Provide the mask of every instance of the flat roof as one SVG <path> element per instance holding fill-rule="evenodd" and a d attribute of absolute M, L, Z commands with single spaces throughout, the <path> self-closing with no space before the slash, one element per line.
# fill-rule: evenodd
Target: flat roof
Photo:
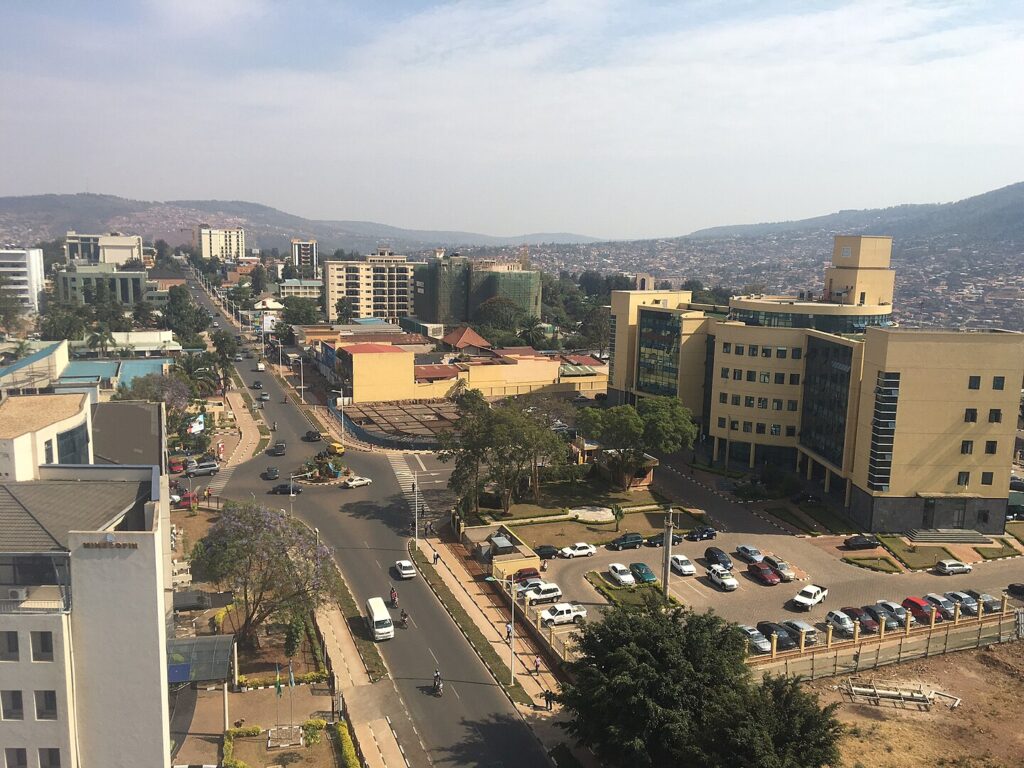
<path fill-rule="evenodd" d="M 142 401 L 112 401 L 93 404 L 92 409 L 93 448 L 95 464 L 153 465 L 163 467 L 163 439 L 160 422 L 160 404 Z"/>
<path fill-rule="evenodd" d="M 407 354 L 406 350 L 387 344 L 371 343 L 359 343 L 351 345 L 340 346 L 338 350 L 353 354 L 380 353 L 402 353 Z"/>
<path fill-rule="evenodd" d="M 11 396 L 0 402 L 0 439 L 12 439 L 28 433 L 37 431 L 50 425 L 69 418 L 81 412 L 89 395 L 78 393 L 72 394 L 47 394 Z"/>

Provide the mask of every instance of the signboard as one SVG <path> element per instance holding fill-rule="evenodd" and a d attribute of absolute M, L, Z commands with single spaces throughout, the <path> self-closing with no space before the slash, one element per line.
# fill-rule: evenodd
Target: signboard
<path fill-rule="evenodd" d="M 203 432 L 205 428 L 205 414 L 199 414 L 193 421 L 189 427 L 189 434 L 198 434 Z"/>
<path fill-rule="evenodd" d="M 276 324 L 276 319 L 274 315 L 265 312 L 262 317 L 262 328 L 265 333 L 272 333 Z"/>

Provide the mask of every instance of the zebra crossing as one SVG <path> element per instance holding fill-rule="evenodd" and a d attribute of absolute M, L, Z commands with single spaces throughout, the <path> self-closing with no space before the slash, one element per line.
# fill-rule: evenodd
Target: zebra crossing
<path fill-rule="evenodd" d="M 212 494 L 219 494 L 230 480 L 238 465 L 232 465 L 230 466 L 222 467 L 217 474 L 213 476 L 207 486 Z"/>
<path fill-rule="evenodd" d="M 413 509 L 416 497 L 414 489 L 415 477 L 403 455 L 388 454 L 387 458 L 404 496 L 408 502 L 410 510 Z M 419 499 L 421 514 L 429 512 L 429 508 L 421 493 Z"/>

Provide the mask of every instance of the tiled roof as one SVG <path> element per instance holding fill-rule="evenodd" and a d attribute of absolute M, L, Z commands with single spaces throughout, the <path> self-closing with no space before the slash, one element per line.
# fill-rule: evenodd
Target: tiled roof
<path fill-rule="evenodd" d="M 491 343 L 485 339 L 469 326 L 463 326 L 452 331 L 443 337 L 442 341 L 452 347 L 460 349 L 470 346 L 482 348 L 491 348 Z"/>
<path fill-rule="evenodd" d="M 455 365 L 432 365 L 420 365 L 414 366 L 414 378 L 419 381 L 425 381 L 444 380 L 456 378 L 461 369 Z"/>

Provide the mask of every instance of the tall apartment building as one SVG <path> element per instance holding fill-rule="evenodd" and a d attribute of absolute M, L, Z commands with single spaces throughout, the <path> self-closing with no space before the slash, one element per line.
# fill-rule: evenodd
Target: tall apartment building
<path fill-rule="evenodd" d="M 890 237 L 836 237 L 823 296 L 742 296 L 732 298 L 727 307 L 694 304 L 686 291 L 617 291 L 612 294 L 609 400 L 626 403 L 650 395 L 677 396 L 692 411 L 715 460 L 744 460 L 751 467 L 768 461 L 795 468 L 836 496 L 862 530 L 897 531 L 915 527 L 965 527 L 993 533 L 1003 530 L 1020 387 L 1024 374 L 1024 334 L 1005 332 L 912 331 L 895 328 L 891 319 L 894 275 L 890 267 Z"/>
<path fill-rule="evenodd" d="M 442 251 L 438 251 L 434 260 L 422 265 L 416 272 L 415 299 L 415 315 L 423 322 L 449 325 L 474 321 L 479 305 L 489 299 L 498 297 L 509 300 L 526 316 L 541 317 L 541 278 L 539 272 L 525 269 L 520 263 L 491 260 L 472 260 L 456 254 L 448 256 Z"/>
<path fill-rule="evenodd" d="M 216 258 L 223 262 L 236 262 L 246 254 L 245 241 L 245 232 L 243 228 L 215 229 L 205 224 L 201 224 L 197 229 L 197 239 L 201 257 L 205 259 Z"/>
<path fill-rule="evenodd" d="M 302 278 L 321 279 L 321 266 L 318 251 L 318 242 L 314 239 L 307 240 L 291 239 L 291 263 L 298 271 Z"/>
<path fill-rule="evenodd" d="M 99 235 L 81 234 L 70 230 L 66 234 L 64 249 L 65 257 L 68 263 L 93 264 L 109 264 L 120 265 L 132 260 L 143 261 L 145 256 L 141 235 L 127 235 L 117 232 Z"/>
<path fill-rule="evenodd" d="M 40 296 L 44 289 L 44 263 L 42 250 L 37 248 L 0 248 L 0 279 L 4 282 L 1 290 L 14 294 L 23 305 L 33 312 L 39 312 Z"/>
<path fill-rule="evenodd" d="M 375 253 L 355 261 L 323 261 L 323 281 L 329 323 L 337 319 L 336 303 L 340 298 L 347 298 L 352 306 L 354 318 L 384 318 L 393 322 L 412 314 L 414 287 L 413 271 L 423 263 L 409 262 L 405 255 L 396 255 L 386 249 L 380 249 Z"/>

